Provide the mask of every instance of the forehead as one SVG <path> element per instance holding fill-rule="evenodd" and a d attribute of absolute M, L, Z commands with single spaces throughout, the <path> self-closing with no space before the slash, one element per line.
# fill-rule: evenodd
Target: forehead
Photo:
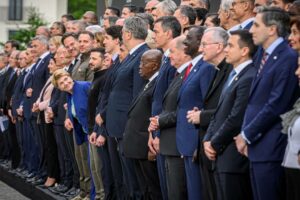
<path fill-rule="evenodd" d="M 87 34 L 80 34 L 79 36 L 79 40 L 86 39 L 91 39 L 89 35 Z"/>
<path fill-rule="evenodd" d="M 12 47 L 12 44 L 9 42 L 5 44 L 5 47 Z"/>

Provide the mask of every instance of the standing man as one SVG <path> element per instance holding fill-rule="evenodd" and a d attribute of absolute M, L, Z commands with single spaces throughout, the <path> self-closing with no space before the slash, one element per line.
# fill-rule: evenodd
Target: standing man
<path fill-rule="evenodd" d="M 254 7 L 254 0 L 241 1 L 235 0 L 232 3 L 230 10 L 232 13 L 232 18 L 235 20 L 239 21 L 240 25 L 239 29 L 245 29 L 249 30 L 251 27 L 253 23 L 254 17 L 255 15 L 253 11 Z"/>
<path fill-rule="evenodd" d="M 290 109 L 297 97 L 298 81 L 294 73 L 296 71 L 298 55 L 291 48 L 284 39 L 288 33 L 289 27 L 289 17 L 287 13 L 278 8 L 270 7 L 271 8 L 263 7 L 258 11 L 254 24 L 250 30 L 253 35 L 253 40 L 256 45 L 261 45 L 263 51 L 255 64 L 258 70 L 251 89 L 241 133 L 236 138 L 236 145 L 239 152 L 249 157 L 250 163 L 250 172 L 254 199 L 275 199 L 285 199 L 284 170 L 281 165 L 283 158 L 287 141 L 286 135 L 280 133 L 282 129 L 280 115 L 286 112 Z"/>
<path fill-rule="evenodd" d="M 256 70 L 253 65 L 252 60 L 256 48 L 253 42 L 251 34 L 246 30 L 238 30 L 231 33 L 226 49 L 225 47 L 226 57 L 226 62 L 232 64 L 233 68 L 223 88 L 216 111 L 210 123 L 206 134 L 204 140 L 205 153 L 208 158 L 214 162 L 215 166 L 214 173 L 215 181 L 217 188 L 217 193 L 218 199 L 230 200 L 235 199 L 252 199 L 251 184 L 250 185 L 249 164 L 248 159 L 237 151 L 233 138 L 240 132 L 252 81 L 256 73 Z"/>

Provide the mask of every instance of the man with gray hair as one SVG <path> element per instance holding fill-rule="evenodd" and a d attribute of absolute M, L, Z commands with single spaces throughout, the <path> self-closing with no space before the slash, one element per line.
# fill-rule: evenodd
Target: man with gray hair
<path fill-rule="evenodd" d="M 238 20 L 232 18 L 232 12 L 230 11 L 230 7 L 231 7 L 234 0 L 222 0 L 220 6 L 218 13 L 220 21 L 220 26 L 226 30 L 229 34 L 231 30 L 232 31 L 239 29 L 239 24 Z"/>
<path fill-rule="evenodd" d="M 140 17 L 130 17 L 125 20 L 122 32 L 123 43 L 129 51 L 129 53 L 122 63 L 119 69 L 114 76 L 114 81 L 108 101 L 106 116 L 106 127 L 109 138 L 117 140 L 119 152 L 119 160 L 122 165 L 118 167 L 122 169 L 124 184 L 117 189 L 124 192 L 118 193 L 118 199 L 124 199 L 121 197 L 129 197 L 133 199 L 137 199 L 141 197 L 142 193 L 141 188 L 137 181 L 137 175 L 134 169 L 134 164 L 132 160 L 124 157 L 123 150 L 123 134 L 127 120 L 127 114 L 132 101 L 139 93 L 142 89 L 146 81 L 139 75 L 139 68 L 141 57 L 149 48 L 145 43 L 145 40 L 147 36 L 147 25 Z M 121 172 L 112 170 L 115 178 L 117 173 Z"/>
<path fill-rule="evenodd" d="M 251 27 L 252 26 L 255 15 L 254 11 L 253 13 L 254 5 L 254 0 L 249 0 L 245 1 L 233 1 L 230 9 L 232 13 L 232 18 L 235 20 L 239 21 L 240 25 L 240 29 L 244 29 L 249 30 Z"/>
<path fill-rule="evenodd" d="M 216 188 L 213 173 L 212 162 L 208 160 L 204 152 L 204 148 L 211 148 L 209 147 L 203 146 L 202 140 L 206 133 L 211 118 L 217 107 L 221 93 L 221 92 L 229 74 L 232 69 L 231 65 L 225 62 L 225 54 L 224 50 L 227 44 L 228 36 L 227 32 L 223 28 L 217 27 L 213 27 L 206 30 L 205 31 L 200 44 L 200 50 L 203 54 L 203 60 L 215 66 L 216 70 L 215 77 L 211 80 L 209 88 L 204 98 L 203 103 L 202 111 L 194 109 L 189 111 L 187 117 L 189 122 L 195 124 L 199 124 L 199 143 L 198 152 L 200 163 L 200 168 L 202 179 L 202 183 L 205 197 L 208 199 L 216 199 Z"/>
<path fill-rule="evenodd" d="M 164 0 L 155 6 L 153 11 L 152 12 L 152 16 L 153 14 L 154 21 L 159 18 L 163 16 L 169 16 L 173 15 L 177 7 L 176 3 L 174 1 L 170 0 Z"/>
<path fill-rule="evenodd" d="M 87 26 L 87 24 L 82 20 L 73 20 L 72 23 L 71 30 L 69 30 L 73 33 L 76 33 L 77 34 L 82 31 L 84 31 Z"/>

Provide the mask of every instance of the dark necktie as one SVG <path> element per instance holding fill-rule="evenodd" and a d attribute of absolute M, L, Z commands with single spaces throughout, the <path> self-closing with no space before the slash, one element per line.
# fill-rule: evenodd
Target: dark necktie
<path fill-rule="evenodd" d="M 190 72 L 193 65 L 194 64 L 190 63 L 187 68 L 185 72 L 184 79 L 185 81 L 188 76 Z"/>
<path fill-rule="evenodd" d="M 220 99 L 222 99 L 226 93 L 227 89 L 229 88 L 230 84 L 232 81 L 232 80 L 236 74 L 235 70 L 233 69 L 229 75 L 223 87 L 220 97 Z"/>
<path fill-rule="evenodd" d="M 262 59 L 257 73 L 257 77 L 260 75 L 267 60 L 268 54 L 268 53 L 264 51 Z"/>

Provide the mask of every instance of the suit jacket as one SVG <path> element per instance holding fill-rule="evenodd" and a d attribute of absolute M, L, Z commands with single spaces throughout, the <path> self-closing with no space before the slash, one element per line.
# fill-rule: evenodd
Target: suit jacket
<path fill-rule="evenodd" d="M 163 100 L 162 112 L 159 116 L 160 138 L 160 152 L 162 155 L 175 156 L 180 156 L 180 154 L 177 147 L 176 140 L 176 132 L 177 110 L 177 104 L 178 102 L 176 100 L 178 96 L 179 90 L 182 84 L 184 75 L 186 71 L 186 69 L 185 69 L 178 75 L 172 81 L 164 95 Z"/>
<path fill-rule="evenodd" d="M 211 81 L 215 73 L 215 70 L 212 65 L 209 64 L 200 59 L 196 65 L 192 68 L 187 78 L 183 83 L 178 95 L 177 123 L 176 134 L 176 140 L 178 149 L 181 155 L 188 156 L 192 156 L 194 152 L 198 146 L 198 142 L 199 138 L 198 131 L 194 125 L 188 122 L 186 116 L 188 111 L 193 109 L 194 107 L 198 107 L 199 109 L 203 109 L 203 101 L 208 89 L 210 81 Z"/>
<path fill-rule="evenodd" d="M 59 90 L 58 88 L 54 88 L 51 94 L 50 102 L 49 103 L 49 108 L 50 106 L 53 112 L 54 116 L 54 117 L 53 121 L 54 125 L 58 125 L 63 126 L 66 118 L 66 111 L 64 107 L 64 104 L 67 103 L 67 93 Z"/>
<path fill-rule="evenodd" d="M 12 115 L 15 117 L 17 117 L 17 114 L 16 109 L 18 109 L 23 98 L 23 94 L 22 91 L 24 78 L 26 74 L 26 72 L 24 71 L 20 73 L 19 77 L 18 77 L 14 86 L 12 97 Z"/>
<path fill-rule="evenodd" d="M 132 101 L 139 93 L 145 84 L 145 80 L 139 75 L 139 68 L 141 57 L 145 51 L 146 51 L 150 48 L 145 44 L 134 51 L 132 55 L 128 55 L 117 71 L 108 100 L 106 116 L 106 127 L 109 135 L 112 137 L 122 138 L 126 123 L 127 119 L 127 115 L 130 105 Z"/>
<path fill-rule="evenodd" d="M 253 24 L 253 21 L 250 22 L 242 29 L 246 30 L 250 30 Z"/>
<path fill-rule="evenodd" d="M 14 68 L 9 67 L 6 71 L 0 78 L 0 87 L 1 85 L 0 94 L 0 106 L 4 111 L 5 114 L 7 114 L 6 105 L 7 105 L 6 90 L 7 92 L 6 88 L 10 77 L 14 70 L 12 69 Z"/>
<path fill-rule="evenodd" d="M 216 160 L 218 172 L 233 173 L 245 173 L 249 171 L 248 166 L 248 159 L 240 154 L 237 150 L 233 138 L 240 133 L 244 115 L 248 101 L 249 94 L 252 81 L 256 73 L 256 69 L 254 67 L 252 63 L 251 63 L 242 70 L 234 79 L 228 88 L 225 88 L 217 106 L 215 114 L 213 116 L 206 134 L 203 141 L 211 141 L 211 145 L 217 153 L 217 160 Z"/>
<path fill-rule="evenodd" d="M 128 114 L 128 118 L 125 129 L 123 139 L 123 145 L 124 155 L 129 158 L 140 159 L 147 159 L 148 153 L 148 141 L 149 135 L 148 131 L 149 119 L 151 116 L 151 110 L 152 96 L 156 78 L 148 83 L 140 93 L 133 101 L 129 109 Z"/>
<path fill-rule="evenodd" d="M 7 78 L 7 83 L 5 85 L 5 92 L 4 96 L 6 99 L 3 106 L 4 106 L 4 113 L 7 114 L 8 109 L 11 109 L 11 99 L 14 91 L 14 87 L 17 79 L 18 77 L 18 76 L 17 72 L 13 71 L 9 76 L 8 80 Z"/>
<path fill-rule="evenodd" d="M 87 113 L 88 105 L 88 95 L 91 84 L 90 82 L 76 81 L 74 81 L 73 92 L 72 94 L 67 93 L 67 102 L 68 106 L 67 113 L 69 118 L 72 122 L 74 129 L 75 136 L 75 140 L 78 145 L 80 145 L 87 141 L 88 127 L 88 117 Z M 72 111 L 71 107 L 73 103 L 75 108 L 76 117 L 77 118 L 73 117 Z"/>
<path fill-rule="evenodd" d="M 245 115 L 242 129 L 246 137 L 251 144 L 248 145 L 248 154 L 251 162 L 276 161 L 282 161 L 286 144 L 286 136 L 280 132 L 282 128 L 281 123 L 280 114 L 284 113 L 290 109 L 299 94 L 298 85 L 298 80 L 295 75 L 295 71 L 297 67 L 297 53 L 289 47 L 286 41 L 284 41 L 277 46 L 273 52 L 268 58 L 259 76 L 254 79 L 251 89 L 248 104 Z"/>
<path fill-rule="evenodd" d="M 90 53 L 84 53 L 86 54 L 81 54 L 80 58 L 81 59 L 77 61 L 72 71 L 72 76 L 73 80 L 82 81 L 92 81 L 93 79 L 93 72 L 89 67 L 89 59 Z"/>

